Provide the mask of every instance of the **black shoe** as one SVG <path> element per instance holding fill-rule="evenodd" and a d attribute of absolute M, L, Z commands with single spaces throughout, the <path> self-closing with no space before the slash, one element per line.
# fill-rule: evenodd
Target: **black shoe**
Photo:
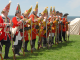
<path fill-rule="evenodd" d="M 11 59 L 8 57 L 4 57 L 4 59 Z"/>
<path fill-rule="evenodd" d="M 65 39 L 64 41 L 66 41 Z"/>
<path fill-rule="evenodd" d="M 28 50 L 24 50 L 26 52 L 30 52 Z"/>

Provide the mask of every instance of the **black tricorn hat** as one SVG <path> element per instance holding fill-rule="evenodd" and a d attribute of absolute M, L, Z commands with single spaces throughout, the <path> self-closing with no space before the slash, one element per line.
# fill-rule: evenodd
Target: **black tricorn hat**
<path fill-rule="evenodd" d="M 63 15 L 66 16 L 70 14 L 66 13 Z"/>

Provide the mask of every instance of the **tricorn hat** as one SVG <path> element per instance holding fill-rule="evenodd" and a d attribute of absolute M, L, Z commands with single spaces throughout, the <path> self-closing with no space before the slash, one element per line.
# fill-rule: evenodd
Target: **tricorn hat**
<path fill-rule="evenodd" d="M 70 14 L 66 13 L 63 15 L 66 16 Z"/>

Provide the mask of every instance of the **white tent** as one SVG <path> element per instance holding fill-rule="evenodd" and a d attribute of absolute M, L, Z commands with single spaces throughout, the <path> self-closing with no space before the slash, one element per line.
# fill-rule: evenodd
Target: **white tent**
<path fill-rule="evenodd" d="M 71 21 L 69 27 L 70 25 L 69 29 L 70 27 L 70 34 L 75 35 L 79 35 L 80 29 L 80 18 L 75 18 L 75 19 Z"/>

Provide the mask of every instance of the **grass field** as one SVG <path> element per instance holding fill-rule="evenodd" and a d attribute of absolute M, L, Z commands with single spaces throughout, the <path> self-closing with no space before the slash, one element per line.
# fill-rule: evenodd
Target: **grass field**
<path fill-rule="evenodd" d="M 59 45 L 54 45 L 48 49 L 46 48 L 41 49 L 39 50 L 35 50 L 32 54 L 31 52 L 25 53 L 25 55 L 24 57 L 22 53 L 19 57 L 15 57 L 18 59 L 16 60 L 80 60 L 80 36 L 76 35 L 72 35 L 71 34 L 70 39 L 68 42 L 64 42 L 57 44 Z M 9 60 L 13 60 L 13 56 L 12 47 L 10 47 L 9 56 L 11 59 L 6 59 Z M 30 44 L 29 42 L 28 44 L 28 50 L 30 50 L 31 49 Z M 2 52 L 4 57 L 4 52 L 5 50 L 3 45 L 3 51 Z M 38 45 L 37 41 L 36 40 L 36 49 Z M 37 38 L 38 40 L 38 37 Z"/>

